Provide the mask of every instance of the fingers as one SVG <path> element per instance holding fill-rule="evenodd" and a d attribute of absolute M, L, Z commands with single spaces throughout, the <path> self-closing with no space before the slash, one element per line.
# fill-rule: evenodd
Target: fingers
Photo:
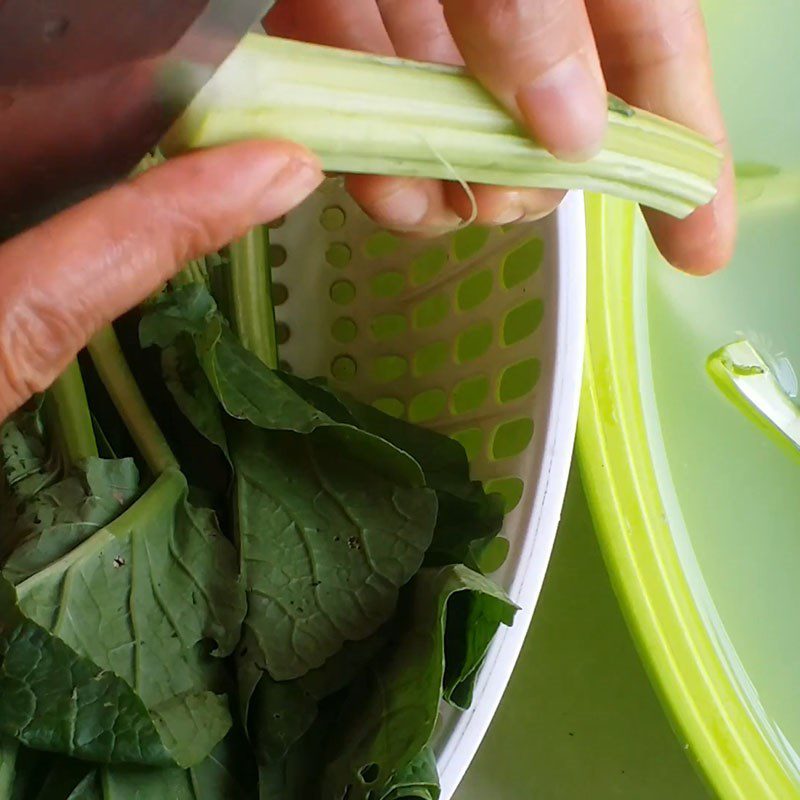
<path fill-rule="evenodd" d="M 464 64 L 447 25 L 440 0 L 377 0 L 377 4 L 386 29 L 399 56 L 426 62 L 456 65 Z"/>
<path fill-rule="evenodd" d="M 487 226 L 512 224 L 536 221 L 550 214 L 563 200 L 565 193 L 557 190 L 522 190 L 511 188 L 481 185 L 471 185 L 472 199 L 459 184 L 446 184 L 447 197 L 450 205 L 462 219 L 470 219 L 474 212 L 474 223 Z"/>
<path fill-rule="evenodd" d="M 377 0 L 382 19 L 399 56 L 437 63 L 463 64 L 463 60 L 454 42 L 446 21 L 440 0 L 416 0 L 412 4 L 405 0 Z M 535 220 L 547 215 L 555 209 L 563 197 L 563 193 L 540 190 L 523 190 L 477 185 L 470 186 L 471 197 L 459 183 L 444 183 L 444 203 L 456 212 L 456 219 L 466 220 L 471 219 L 482 225 L 498 225 Z"/>
<path fill-rule="evenodd" d="M 401 233 L 417 234 L 433 236 L 441 234 L 458 226 L 461 220 L 448 204 L 443 183 L 434 180 L 379 177 L 363 175 L 351 175 L 346 178 L 348 191 L 364 210 L 382 227 Z"/>
<path fill-rule="evenodd" d="M 401 57 L 436 63 L 459 65 L 463 62 L 447 27 L 439 0 L 416 0 L 410 4 L 407 0 L 377 0 L 377 4 L 384 26 L 392 41 L 396 54 Z M 426 213 L 423 218 L 427 235 L 436 235 L 452 230 L 472 215 L 468 200 L 462 188 L 456 184 L 453 188 L 445 183 L 415 181 L 412 190 L 433 199 L 434 214 Z M 355 184 L 361 191 L 382 194 L 400 186 L 396 181 L 351 179 L 351 185 Z M 421 200 L 406 204 L 394 195 L 394 201 L 397 205 L 395 212 L 381 215 L 384 220 L 390 221 L 400 213 L 404 204 L 406 209 L 419 208 L 425 205 Z M 462 203 L 452 204 L 453 196 L 468 203 L 463 217 L 456 213 Z M 420 226 L 403 226 L 406 231 L 420 231 Z"/>
<path fill-rule="evenodd" d="M 657 244 L 666 258 L 676 266 L 694 274 L 708 274 L 725 265 L 732 256 L 736 235 L 736 211 L 733 168 L 722 115 L 716 97 L 705 28 L 698 0 L 588 0 L 588 6 L 609 88 L 630 102 L 684 124 L 708 136 L 722 147 L 728 155 L 716 200 L 682 221 L 651 211 L 645 213 Z"/>
<path fill-rule="evenodd" d="M 171 162 L 89 200 L 0 246 L 0 419 L 4 418 L 33 394 L 45 390 L 99 329 L 150 295 L 186 261 L 218 249 L 253 226 L 277 218 L 296 206 L 321 182 L 322 176 L 316 161 L 305 150 L 291 144 L 250 142 L 190 155 Z"/>
<path fill-rule="evenodd" d="M 391 42 L 382 22 L 374 0 L 280 0 L 267 17 L 266 28 L 273 35 L 325 45 L 392 56 L 394 52 Z"/>
<path fill-rule="evenodd" d="M 267 29 L 277 35 L 328 45 L 382 54 L 396 54 L 374 0 L 281 0 L 267 18 Z M 399 232 L 437 234 L 457 226 L 460 220 L 446 203 L 442 183 L 430 180 L 413 180 L 367 176 L 349 176 L 346 180 L 348 191 L 361 208 L 382 227 Z"/>
<path fill-rule="evenodd" d="M 594 154 L 602 145 L 607 123 L 607 99 L 592 32 L 583 0 L 444 0 L 445 15 L 455 40 L 470 70 L 517 116 L 523 120 L 540 143 L 561 158 L 580 159 Z"/>

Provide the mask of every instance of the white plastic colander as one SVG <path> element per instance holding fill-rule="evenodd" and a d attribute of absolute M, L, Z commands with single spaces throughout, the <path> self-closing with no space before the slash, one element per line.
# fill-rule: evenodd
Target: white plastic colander
<path fill-rule="evenodd" d="M 575 435 L 585 330 L 585 228 L 582 195 L 570 194 L 557 213 L 540 222 L 501 229 L 470 227 L 435 241 L 402 240 L 377 228 L 346 195 L 339 180 L 329 180 L 309 201 L 274 227 L 271 238 L 274 291 L 282 360 L 296 373 L 306 377 L 324 375 L 359 398 L 388 412 L 455 436 L 467 448 L 475 477 L 504 496 L 509 510 L 503 535 L 511 542 L 507 561 L 493 576 L 521 608 L 513 627 L 501 629 L 486 658 L 469 712 L 444 711 L 435 739 L 444 800 L 450 799 L 474 756 L 499 703 L 517 659 L 541 589 L 563 503 Z"/>

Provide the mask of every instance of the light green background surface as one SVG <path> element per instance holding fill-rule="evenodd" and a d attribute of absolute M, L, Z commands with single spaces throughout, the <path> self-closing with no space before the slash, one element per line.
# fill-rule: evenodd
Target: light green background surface
<path fill-rule="evenodd" d="M 548 577 L 518 666 L 488 735 L 456 796 L 457 800 L 708 800 L 709 795 L 681 750 L 641 666 L 608 579 L 575 467 Z"/>

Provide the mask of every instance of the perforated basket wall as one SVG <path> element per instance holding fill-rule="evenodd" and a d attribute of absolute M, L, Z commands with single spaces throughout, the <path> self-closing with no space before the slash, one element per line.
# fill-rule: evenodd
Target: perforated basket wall
<path fill-rule="evenodd" d="M 324 375 L 361 399 L 390 413 L 455 436 L 467 449 L 475 476 L 503 495 L 509 512 L 504 533 L 511 546 L 505 563 L 494 576 L 523 608 L 514 627 L 498 636 L 483 668 L 472 710 L 462 714 L 444 713 L 435 739 L 445 800 L 450 797 L 477 749 L 505 688 L 533 612 L 550 554 L 565 489 L 574 438 L 583 348 L 585 296 L 585 253 L 582 197 L 572 194 L 557 214 L 538 223 L 497 229 L 470 227 L 433 242 L 398 238 L 376 228 L 346 195 L 338 181 L 330 180 L 298 211 L 276 224 L 270 239 L 282 361 L 302 376 Z"/>

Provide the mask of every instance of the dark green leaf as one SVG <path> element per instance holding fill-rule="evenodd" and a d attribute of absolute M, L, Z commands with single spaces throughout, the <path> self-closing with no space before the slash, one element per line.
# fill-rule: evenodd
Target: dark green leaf
<path fill-rule="evenodd" d="M 21 747 L 17 743 L 14 783 L 13 791 L 11 795 L 11 800 L 30 800 L 38 797 L 39 792 L 47 776 L 51 756 L 40 752 Z"/>
<path fill-rule="evenodd" d="M 63 758 L 52 759 L 49 770 L 41 788 L 36 796 L 36 800 L 88 800 L 94 796 L 87 793 L 94 783 L 94 769 L 89 763 Z"/>
<path fill-rule="evenodd" d="M 349 422 L 339 421 L 318 408 L 278 372 L 271 370 L 257 357 L 244 348 L 218 311 L 210 294 L 203 286 L 194 285 L 178 290 L 154 306 L 142 320 L 140 330 L 141 344 L 168 347 L 187 334 L 193 339 L 198 359 L 217 398 L 229 416 L 246 421 L 266 430 L 289 431 L 302 434 L 312 434 L 347 450 L 350 455 L 361 458 L 386 477 L 413 486 L 424 486 L 424 477 L 418 463 L 403 450 Z"/>
<path fill-rule="evenodd" d="M 259 765 L 259 800 L 318 800 L 319 779 L 326 743 L 331 734 L 336 735 L 337 723 L 341 709 L 341 699 L 336 697 L 333 702 L 321 705 L 320 715 L 315 723 L 308 731 L 291 749 L 284 759 Z"/>
<path fill-rule="evenodd" d="M 439 780 L 435 755 L 429 747 L 425 747 L 422 751 L 405 769 L 401 770 L 392 778 L 388 787 L 376 800 L 439 800 L 440 794 Z"/>
<path fill-rule="evenodd" d="M 307 434 L 327 421 L 326 417 L 299 399 L 278 375 L 242 346 L 217 310 L 212 297 L 205 287 L 194 285 L 179 290 L 154 306 L 141 321 L 140 336 L 143 346 L 156 345 L 162 348 L 170 346 L 187 334 L 193 337 L 199 360 L 217 397 L 229 415 L 237 419 L 248 420 L 258 426 L 271 429 L 280 428 Z"/>
<path fill-rule="evenodd" d="M 388 640 L 389 631 L 385 627 L 369 638 L 358 642 L 348 642 L 322 666 L 293 681 L 275 682 L 267 673 L 256 671 L 257 687 L 247 687 L 252 677 L 243 676 L 241 667 L 253 662 L 240 659 L 240 692 L 244 689 L 245 707 L 250 735 L 259 763 L 264 764 L 277 762 L 284 758 L 295 744 L 306 734 L 317 719 L 320 702 L 348 686 L 384 648 Z"/>
<path fill-rule="evenodd" d="M 487 495 L 480 482 L 471 480 L 469 463 L 462 445 L 451 438 L 392 417 L 372 407 L 358 402 L 341 393 L 337 398 L 342 407 L 348 412 L 354 424 L 390 442 L 413 457 L 422 468 L 427 485 L 436 491 L 440 503 L 434 539 L 425 560 L 426 566 L 440 566 L 453 563 L 464 563 L 477 571 L 481 551 L 501 530 L 504 516 L 503 501 L 499 495 Z M 330 390 L 316 388 L 317 392 Z"/>
<path fill-rule="evenodd" d="M 24 499 L 35 495 L 39 490 L 53 481 L 58 473 L 58 465 L 49 455 L 38 405 L 32 409 L 19 412 L 0 425 L 0 455 L 2 459 L 4 481 L 6 485 L 17 497 Z"/>
<path fill-rule="evenodd" d="M 59 465 L 56 459 L 50 458 L 47 447 L 38 404 L 31 410 L 20 411 L 0 425 L 0 559 L 4 559 L 15 547 L 20 535 L 17 529 L 17 518 L 26 502 L 35 496 L 39 491 L 58 480 Z"/>
<path fill-rule="evenodd" d="M 228 737 L 217 745 L 208 758 L 189 770 L 168 769 L 158 770 L 118 767 L 101 769 L 99 782 L 101 790 L 98 800 L 254 800 L 256 795 L 254 770 L 242 756 L 243 744 L 238 737 Z"/>
<path fill-rule="evenodd" d="M 6 657 L 0 679 L 1 729 L 38 748 L 99 761 L 189 766 L 202 760 L 231 727 L 226 698 L 216 695 L 221 689 L 218 661 L 207 654 L 206 640 L 216 641 L 218 655 L 229 655 L 237 643 L 244 610 L 244 592 L 238 579 L 233 548 L 218 532 L 213 515 L 187 504 L 185 479 L 176 471 L 168 471 L 130 509 L 65 556 L 18 585 L 7 607 L 17 606 L 24 620 L 5 632 Z M 130 695 L 142 705 L 149 728 L 140 719 L 142 715 Z"/>
<path fill-rule="evenodd" d="M 171 345 L 186 333 L 192 336 L 202 336 L 209 322 L 217 317 L 217 309 L 213 298 L 206 288 L 196 285 L 190 285 L 176 290 L 160 299 L 147 309 L 140 322 L 139 331 L 141 346 L 146 347 L 156 345 L 162 349 Z"/>
<path fill-rule="evenodd" d="M 221 410 L 218 401 L 198 360 L 193 341 L 189 336 L 181 335 L 173 343 L 162 350 L 162 369 L 167 386 L 180 409 L 201 434 L 227 454 L 227 445 Z"/>
<path fill-rule="evenodd" d="M 502 528 L 504 513 L 503 498 L 495 494 L 487 495 L 480 484 L 475 483 L 460 497 L 445 491 L 438 492 L 439 511 L 434 538 L 425 560 L 426 567 L 436 567 L 461 562 L 476 571 L 481 571 L 483 552 L 494 542 Z"/>
<path fill-rule="evenodd" d="M 3 575 L 13 583 L 17 583 L 41 570 L 67 553 L 115 518 L 133 499 L 138 489 L 138 473 L 132 459 L 114 461 L 91 458 L 76 466 L 72 475 L 42 489 L 21 506 L 19 515 L 15 522 L 17 545 L 3 567 Z"/>
<path fill-rule="evenodd" d="M 17 741 L 10 737 L 0 736 L 0 800 L 9 800 L 12 796 L 15 782 L 17 757 L 19 746 Z"/>
<path fill-rule="evenodd" d="M 253 744 L 259 764 L 268 764 L 280 762 L 294 745 L 306 734 L 317 718 L 318 710 L 318 700 L 299 685 L 299 681 L 277 682 L 264 673 L 251 702 L 249 717 L 253 734 Z"/>
<path fill-rule="evenodd" d="M 436 499 L 431 491 L 394 485 L 359 460 L 327 444 L 303 437 L 239 426 L 232 449 L 236 470 L 238 519 L 242 569 L 248 589 L 248 614 L 244 627 L 251 645 L 249 655 L 276 680 L 292 680 L 319 666 L 338 651 L 345 641 L 363 639 L 376 631 L 393 614 L 399 589 L 417 572 L 430 541 L 436 516 Z"/>
<path fill-rule="evenodd" d="M 483 625 L 496 629 L 502 624 L 511 625 L 516 609 L 502 591 L 487 579 L 461 565 L 438 569 L 424 569 L 415 578 L 410 590 L 401 633 L 386 653 L 385 659 L 370 670 L 370 680 L 354 688 L 353 700 L 348 704 L 352 718 L 343 724 L 337 739 L 334 756 L 323 774 L 322 797 L 346 797 L 350 800 L 368 800 L 372 791 L 380 798 L 394 777 L 406 769 L 427 744 L 434 729 L 442 696 L 449 687 L 445 685 L 446 641 L 446 630 L 449 622 L 451 599 L 463 592 L 470 593 L 481 606 L 480 617 Z M 475 645 L 465 644 L 456 655 L 455 678 L 450 681 L 449 691 L 453 691 L 463 674 L 472 675 L 471 668 L 485 637 L 482 629 Z M 468 637 L 474 634 L 463 622 L 456 620 L 457 627 Z M 456 618 L 465 612 L 457 609 Z"/>
<path fill-rule="evenodd" d="M 443 684 L 443 699 L 461 709 L 469 708 L 472 702 L 473 691 L 478 672 L 498 628 L 498 612 L 502 613 L 505 609 L 474 590 L 452 595 L 448 605 L 445 645 L 445 674 Z M 510 625 L 513 614 L 509 620 L 502 616 L 500 622 Z"/>
<path fill-rule="evenodd" d="M 168 764 L 172 762 L 142 701 L 128 685 L 111 673 L 100 669 L 88 659 L 79 656 L 65 644 L 33 622 L 19 622 L 2 640 L 3 663 L 0 669 L 0 730 L 29 747 L 99 761 L 120 761 L 151 764 Z"/>

